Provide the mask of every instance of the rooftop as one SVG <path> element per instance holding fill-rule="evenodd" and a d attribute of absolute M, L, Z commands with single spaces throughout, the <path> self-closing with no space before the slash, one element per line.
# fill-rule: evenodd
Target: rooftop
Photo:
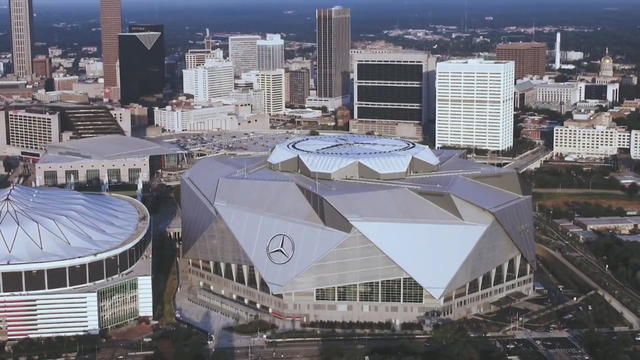
<path fill-rule="evenodd" d="M 163 155 L 183 153 L 186 152 L 175 145 L 162 141 L 153 141 L 120 135 L 108 135 L 84 139 L 72 140 L 66 142 L 48 145 L 47 150 L 43 157 L 40 159 L 39 163 L 52 163 L 69 162 L 89 160 L 108 160 L 145 157 L 157 155 Z"/>
<path fill-rule="evenodd" d="M 14 186 L 0 191 L 0 263 L 7 264 L 56 261 L 92 255 L 116 248 L 125 243 L 139 238 L 143 231 L 139 224 L 148 225 L 147 215 L 142 206 L 132 199 L 98 194 L 81 193 L 54 188 L 35 188 L 19 186 Z"/>
<path fill-rule="evenodd" d="M 277 145 L 268 159 L 269 166 L 274 170 L 307 172 L 309 175 L 332 179 L 341 178 L 365 178 L 382 179 L 403 178 L 412 173 L 430 172 L 441 162 L 427 146 L 417 144 L 407 140 L 363 135 L 341 135 L 339 136 L 313 136 L 298 138 Z"/>

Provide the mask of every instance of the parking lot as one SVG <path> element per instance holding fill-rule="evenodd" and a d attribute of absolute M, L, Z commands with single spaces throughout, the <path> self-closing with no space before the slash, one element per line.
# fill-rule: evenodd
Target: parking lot
<path fill-rule="evenodd" d="M 215 132 L 193 133 L 176 134 L 161 136 L 156 139 L 162 140 L 179 146 L 181 149 L 189 151 L 197 158 L 228 153 L 248 153 L 252 154 L 257 153 L 267 153 L 276 145 L 294 137 L 307 134 L 293 131 L 279 132 Z"/>

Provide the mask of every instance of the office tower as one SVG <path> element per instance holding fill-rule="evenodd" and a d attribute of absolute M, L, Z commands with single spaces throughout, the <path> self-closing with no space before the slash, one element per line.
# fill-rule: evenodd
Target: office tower
<path fill-rule="evenodd" d="M 546 71 L 547 57 L 547 47 L 545 43 L 530 42 L 526 43 L 517 43 L 499 44 L 497 47 L 497 59 L 500 61 L 511 61 L 515 62 L 515 75 L 516 79 L 520 79 L 528 75 L 540 76 L 544 76 Z"/>
<path fill-rule="evenodd" d="M 307 97 L 310 95 L 310 74 L 309 69 L 303 68 L 295 70 L 287 70 L 285 74 L 286 80 L 286 102 L 292 105 L 301 106 L 305 105 Z"/>
<path fill-rule="evenodd" d="M 48 56 L 44 55 L 39 55 L 34 58 L 33 63 L 33 73 L 39 78 L 52 78 L 52 69 L 51 60 Z"/>
<path fill-rule="evenodd" d="M 229 59 L 234 63 L 234 75 L 239 76 L 245 72 L 257 70 L 257 43 L 261 36 L 251 35 L 229 36 Z"/>
<path fill-rule="evenodd" d="M 257 51 L 258 61 L 257 59 L 258 70 L 265 71 L 275 70 L 280 68 L 284 68 L 284 41 L 281 39 L 280 34 L 267 34 L 265 40 L 257 40 Z"/>
<path fill-rule="evenodd" d="M 59 112 L 53 111 L 35 111 L 28 109 L 22 110 L 0 111 L 0 144 L 4 145 L 8 145 L 22 149 L 41 151 L 45 149 L 48 144 L 60 142 L 60 136 L 62 132 L 62 121 Z"/>
<path fill-rule="evenodd" d="M 119 66 L 120 82 L 121 104 L 128 104 L 132 102 L 140 102 L 142 98 L 162 95 L 165 82 L 165 55 L 163 31 L 163 25 L 131 25 L 129 33 L 120 33 L 119 38 Z"/>
<path fill-rule="evenodd" d="M 514 64 L 509 61 L 485 61 L 477 59 L 471 60 L 456 60 L 439 63 L 437 67 L 436 90 L 437 95 L 436 108 L 436 147 L 448 146 L 494 150 L 505 150 L 513 147 Z"/>
<path fill-rule="evenodd" d="M 214 98 L 227 96 L 234 90 L 234 67 L 231 61 L 220 59 L 207 59 L 204 65 L 196 68 L 183 70 L 183 92 L 187 94 L 193 95 L 196 102 L 206 102 Z"/>
<path fill-rule="evenodd" d="M 204 49 L 207 50 L 214 50 L 215 42 L 210 32 L 209 28 L 206 28 L 205 36 L 204 41 Z"/>
<path fill-rule="evenodd" d="M 205 64 L 206 60 L 211 59 L 223 59 L 223 51 L 220 49 L 211 50 L 205 49 L 190 49 L 185 55 L 185 61 L 186 69 L 192 69 L 196 68 Z"/>
<path fill-rule="evenodd" d="M 555 64 L 554 66 L 555 70 L 559 70 L 561 66 L 561 33 L 557 32 L 556 36 L 555 51 Z"/>
<path fill-rule="evenodd" d="M 29 77 L 33 74 L 32 67 L 33 11 L 32 0 L 9 0 L 9 4 L 13 62 L 14 74 L 21 78 Z"/>
<path fill-rule="evenodd" d="M 102 50 L 105 92 L 105 98 L 116 99 L 119 97 L 113 88 L 118 88 L 118 71 L 119 41 L 118 36 L 122 31 L 121 0 L 100 0 L 100 10 L 101 32 Z"/>
<path fill-rule="evenodd" d="M 398 136 L 421 139 L 423 135 L 423 127 L 429 119 L 433 118 L 435 109 L 433 102 L 429 99 L 435 99 L 435 91 L 432 79 L 435 79 L 436 59 L 428 53 L 413 51 L 361 51 L 353 55 L 354 83 L 354 121 L 350 123 L 353 132 L 365 134 L 372 132 L 386 136 Z"/>
<path fill-rule="evenodd" d="M 265 101 L 265 112 L 270 115 L 283 113 L 285 108 L 285 73 L 283 68 L 271 71 L 261 71 L 258 76 L 258 80 L 259 88 L 264 91 Z"/>
<path fill-rule="evenodd" d="M 317 59 L 317 96 L 321 98 L 339 98 L 349 94 L 350 70 L 351 22 L 350 19 L 350 8 L 334 7 L 329 9 L 318 9 L 316 13 Z"/>

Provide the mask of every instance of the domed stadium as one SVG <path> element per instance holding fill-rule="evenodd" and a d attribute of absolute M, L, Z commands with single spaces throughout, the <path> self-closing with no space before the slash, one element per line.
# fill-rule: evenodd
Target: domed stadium
<path fill-rule="evenodd" d="M 191 303 L 239 319 L 250 319 L 256 316 L 298 321 L 390 321 L 396 324 L 415 321 L 427 314 L 455 319 L 496 309 L 495 302 L 526 297 L 531 294 L 535 258 L 531 198 L 523 195 L 517 172 L 468 161 L 460 151 L 432 149 L 407 140 L 361 135 L 297 137 L 276 146 L 268 156 L 220 156 L 203 159 L 183 176 L 181 189 L 183 242 L 181 267 L 189 269 L 181 287 Z"/>
<path fill-rule="evenodd" d="M 142 204 L 131 198 L 113 195 L 82 193 L 54 188 L 38 188 L 13 186 L 0 191 L 0 304 L 0 338 L 11 338 L 97 333 L 100 329 L 109 328 L 142 316 L 152 316 L 149 238 L 147 234 L 150 216 Z"/>

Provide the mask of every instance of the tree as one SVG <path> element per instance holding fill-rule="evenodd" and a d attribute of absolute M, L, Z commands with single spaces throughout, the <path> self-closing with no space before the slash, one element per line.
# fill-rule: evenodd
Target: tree
<path fill-rule="evenodd" d="M 558 83 L 564 83 L 569 81 L 570 79 L 567 75 L 560 73 L 562 74 L 557 75 L 554 79 L 555 82 Z"/>

